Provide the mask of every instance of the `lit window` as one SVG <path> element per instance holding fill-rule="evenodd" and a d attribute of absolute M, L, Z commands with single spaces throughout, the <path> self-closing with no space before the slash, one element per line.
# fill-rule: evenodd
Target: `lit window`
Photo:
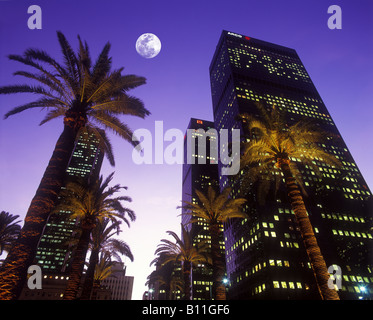
<path fill-rule="evenodd" d="M 273 281 L 273 284 L 274 288 L 280 288 L 279 283 L 278 281 Z"/>

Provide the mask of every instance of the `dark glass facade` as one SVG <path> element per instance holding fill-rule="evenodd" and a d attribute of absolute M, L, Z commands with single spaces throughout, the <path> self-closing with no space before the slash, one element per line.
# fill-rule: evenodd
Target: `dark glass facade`
<path fill-rule="evenodd" d="M 184 154 L 182 194 L 182 200 L 194 203 L 198 203 L 198 198 L 195 191 L 197 189 L 205 194 L 210 185 L 219 191 L 218 176 L 218 160 L 215 156 L 215 152 L 217 145 L 217 137 L 213 122 L 202 120 L 192 118 L 188 126 L 184 142 Z M 212 296 L 212 270 L 205 264 L 201 264 L 193 267 L 191 275 L 192 291 L 192 300 L 210 300 Z M 190 231 L 191 227 L 194 238 L 194 244 L 203 241 L 209 241 L 210 238 L 207 224 L 201 221 L 196 224 L 189 224 L 191 216 L 185 213 L 185 209 L 182 209 L 182 222 Z M 199 152 L 198 148 L 201 143 L 206 151 L 205 154 Z M 223 253 L 224 251 L 224 242 L 221 238 L 221 247 Z M 189 157 L 188 156 L 188 142 L 190 150 Z M 213 148 L 211 153 L 210 150 L 211 144 Z M 187 133 L 189 128 L 190 134 Z M 213 129 L 213 131 L 208 130 Z"/>
<path fill-rule="evenodd" d="M 223 31 L 210 66 L 210 76 L 215 129 L 219 130 L 236 128 L 242 130 L 236 116 L 242 113 L 259 114 L 256 103 L 261 103 L 269 108 L 274 105 L 286 114 L 287 124 L 291 125 L 300 120 L 310 119 L 323 130 L 331 133 L 321 147 L 339 159 L 343 166 L 339 168 L 329 167 L 316 158 L 314 160 L 321 172 L 317 173 L 298 159 L 294 159 L 302 175 L 303 181 L 308 195 L 305 199 L 307 210 L 327 266 L 334 264 L 340 266 L 342 273 L 336 277 L 342 282 L 339 294 L 341 299 L 367 299 L 373 297 L 373 277 L 372 194 L 321 98 L 295 50 L 227 31 Z M 269 192 L 264 206 L 258 204 L 256 191 L 253 187 L 248 196 L 250 204 L 245 207 L 249 219 L 231 221 L 224 226 L 227 271 L 230 281 L 229 298 L 234 299 L 318 299 L 319 296 L 293 213 L 283 185 L 275 197 L 273 192 Z M 241 197 L 240 186 L 232 183 L 232 177 L 220 175 L 219 179 L 220 187 L 233 186 L 232 197 Z M 332 138 L 337 136 L 341 139 Z"/>
<path fill-rule="evenodd" d="M 71 212 L 60 210 L 55 210 L 50 216 L 39 243 L 36 256 L 36 263 L 43 269 L 43 273 L 61 274 L 67 272 L 68 262 L 71 254 L 69 242 L 73 237 L 76 226 L 76 221 L 69 218 Z M 100 170 L 103 158 L 103 154 L 98 148 L 98 140 L 84 131 L 76 142 L 75 147 L 66 170 L 66 180 L 70 181 L 76 179 L 80 181 L 87 182 L 91 179 L 96 179 L 99 175 Z"/>

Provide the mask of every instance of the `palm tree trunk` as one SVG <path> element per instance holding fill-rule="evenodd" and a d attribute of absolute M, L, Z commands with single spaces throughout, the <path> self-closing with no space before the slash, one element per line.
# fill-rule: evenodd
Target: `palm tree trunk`
<path fill-rule="evenodd" d="M 183 269 L 184 285 L 184 300 L 191 300 L 191 278 L 190 280 L 191 272 L 191 263 L 188 261 L 184 261 Z"/>
<path fill-rule="evenodd" d="M 77 299 L 80 284 L 84 268 L 85 260 L 87 252 L 89 247 L 90 237 L 91 232 L 93 228 L 92 226 L 89 226 L 89 223 L 85 224 L 82 220 L 82 232 L 76 249 L 74 255 L 71 265 L 71 270 L 69 275 L 69 279 L 66 287 L 63 298 L 65 300 L 73 300 Z"/>
<path fill-rule="evenodd" d="M 97 295 L 99 290 L 101 286 L 101 281 L 99 280 L 94 280 L 92 290 L 92 295 L 91 300 L 97 300 Z"/>
<path fill-rule="evenodd" d="M 298 186 L 290 170 L 289 161 L 281 161 L 281 169 L 284 174 L 288 195 L 290 198 L 292 208 L 295 214 L 296 219 L 299 226 L 306 251 L 310 261 L 321 297 L 324 300 L 340 300 L 337 291 L 328 287 L 328 281 L 330 277 L 326 264 L 319 247 L 310 221 L 307 213 L 303 199 Z"/>
<path fill-rule="evenodd" d="M 165 300 L 172 300 L 172 299 L 171 295 L 172 297 L 171 282 L 173 280 L 167 281 L 165 285 Z"/>
<path fill-rule="evenodd" d="M 88 268 L 87 270 L 85 279 L 82 293 L 81 298 L 81 300 L 90 300 L 92 291 L 94 284 L 94 277 L 96 265 L 98 264 L 99 258 L 99 248 L 96 248 L 91 251 Z"/>
<path fill-rule="evenodd" d="M 26 282 L 28 268 L 33 263 L 39 241 L 41 237 L 50 213 L 56 204 L 61 187 L 64 181 L 66 169 L 75 144 L 75 139 L 80 128 L 85 125 L 86 120 L 80 116 L 72 115 L 67 112 L 64 121 L 64 129 L 57 142 L 54 151 L 46 169 L 26 215 L 23 227 L 18 238 L 14 243 L 5 260 L 3 265 L 0 270 L 0 300 L 17 300 Z"/>
<path fill-rule="evenodd" d="M 209 228 L 211 239 L 211 250 L 213 273 L 213 288 L 212 286 L 213 293 L 213 297 L 217 300 L 226 300 L 226 293 L 225 286 L 223 280 L 225 273 L 225 262 L 221 253 L 219 241 L 220 239 L 219 235 L 220 235 L 219 224 L 210 224 Z"/>

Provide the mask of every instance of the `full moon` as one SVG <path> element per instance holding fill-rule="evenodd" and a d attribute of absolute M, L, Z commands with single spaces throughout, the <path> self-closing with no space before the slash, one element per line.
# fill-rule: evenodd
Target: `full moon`
<path fill-rule="evenodd" d="M 157 36 L 151 33 L 146 33 L 144 34 L 143 34 L 137 39 L 136 44 L 136 51 L 143 57 L 148 59 L 153 58 L 158 55 L 161 49 L 161 42 Z"/>

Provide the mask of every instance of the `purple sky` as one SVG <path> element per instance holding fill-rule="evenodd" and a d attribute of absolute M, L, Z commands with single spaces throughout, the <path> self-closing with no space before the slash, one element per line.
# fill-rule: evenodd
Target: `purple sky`
<path fill-rule="evenodd" d="M 142 1 L 42 1 L 0 0 L 0 86 L 25 82 L 22 78 L 13 76 L 13 72 L 24 69 L 21 64 L 7 61 L 6 54 L 22 54 L 29 46 L 45 50 L 61 62 L 56 30 L 62 31 L 73 46 L 77 47 L 77 34 L 87 41 L 94 59 L 108 40 L 112 45 L 113 68 L 125 66 L 125 72 L 145 76 L 148 84 L 130 92 L 143 100 L 152 115 L 144 120 L 129 117 L 122 119 L 133 128 L 146 128 L 154 132 L 154 121 L 164 120 L 164 131 L 172 127 L 185 131 L 191 117 L 212 120 L 212 111 L 208 68 L 222 30 L 224 29 L 296 49 L 368 184 L 372 189 L 373 183 L 373 171 L 371 167 L 373 128 L 372 124 L 373 112 L 373 44 L 373 2 L 369 0 L 352 1 L 294 0 L 238 1 L 234 0 Z M 114 182 L 130 187 L 126 193 L 134 199 L 131 206 L 138 216 L 130 229 L 124 229 L 121 236 L 131 247 L 135 257 L 135 263 L 128 262 L 128 275 L 135 276 L 133 299 L 141 299 L 147 275 L 152 271 L 149 265 L 159 240 L 167 237 L 166 230 L 180 231 L 180 218 L 176 209 L 181 200 L 181 165 L 137 165 L 132 162 L 132 148 L 125 142 L 112 137 L 117 165 L 113 170 L 105 159 L 102 170 L 105 176 L 115 170 Z M 12 108 L 37 97 L 26 95 L 0 96 L 0 209 L 23 217 L 35 192 L 62 128 L 62 120 L 57 120 L 38 127 L 45 113 L 36 109 L 3 120 L 3 115 Z M 138 55 L 135 49 L 136 39 L 145 32 L 155 33 L 163 44 L 159 55 L 151 60 Z M 342 30 L 329 30 L 327 8 L 334 3 L 342 7 Z M 29 30 L 27 8 L 34 3 L 42 8 L 42 30 Z"/>

